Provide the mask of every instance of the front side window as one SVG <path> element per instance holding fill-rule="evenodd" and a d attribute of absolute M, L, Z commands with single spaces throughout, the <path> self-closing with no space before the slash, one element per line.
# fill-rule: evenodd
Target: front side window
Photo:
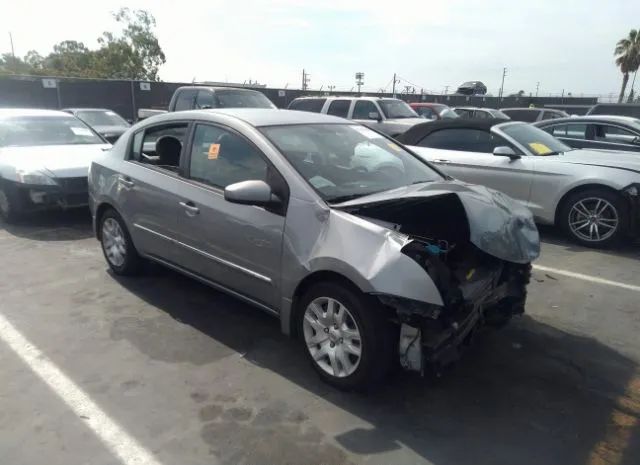
<path fill-rule="evenodd" d="M 371 117 L 373 113 L 379 114 L 379 110 L 373 102 L 368 100 L 358 100 L 355 104 L 353 112 L 352 119 L 366 120 L 373 119 L 378 119 Z"/>
<path fill-rule="evenodd" d="M 557 139 L 547 132 L 529 124 L 515 123 L 517 124 L 507 124 L 498 126 L 508 136 L 512 138 L 517 142 L 528 149 L 530 153 L 537 156 L 558 155 L 572 150 L 571 148 Z"/>
<path fill-rule="evenodd" d="M 435 119 L 435 113 L 431 108 L 427 107 L 419 107 L 415 109 L 415 110 L 418 115 L 423 117 L 427 119 Z"/>
<path fill-rule="evenodd" d="M 439 173 L 394 142 L 366 127 L 352 124 L 308 124 L 300 125 L 264 127 L 260 129 L 322 198 L 330 202 L 338 202 L 407 185 L 444 179 Z"/>
<path fill-rule="evenodd" d="M 471 119 L 473 115 L 473 110 L 463 109 L 455 109 L 455 111 L 459 116 L 460 117 L 464 119 Z"/>
<path fill-rule="evenodd" d="M 326 100 L 327 99 L 306 98 L 294 100 L 290 105 L 288 109 L 300 111 L 305 111 L 319 113 L 321 112 Z"/>
<path fill-rule="evenodd" d="M 260 180 L 267 181 L 267 164 L 254 146 L 237 134 L 216 126 L 198 125 L 195 130 L 191 152 L 189 171 L 189 177 L 194 180 L 222 189 L 231 184 L 247 180 Z"/>
<path fill-rule="evenodd" d="M 327 114 L 343 118 L 347 118 L 350 105 L 351 102 L 348 100 L 335 100 L 331 102 L 327 111 Z"/>
<path fill-rule="evenodd" d="M 411 118 L 415 118 L 418 116 L 414 110 L 405 102 L 400 100 L 394 99 L 382 99 L 378 101 L 378 102 L 386 118 L 390 119 Z"/>
<path fill-rule="evenodd" d="M 510 145 L 500 137 L 490 132 L 476 129 L 453 128 L 451 129 L 442 129 L 431 133 L 419 142 L 418 146 L 448 150 L 474 152 L 487 153 L 492 153 L 495 147 L 503 145 Z"/>
<path fill-rule="evenodd" d="M 195 109 L 204 109 L 215 108 L 214 95 L 212 91 L 208 90 L 199 90 L 197 95 Z"/>
<path fill-rule="evenodd" d="M 0 119 L 0 147 L 21 146 L 71 145 L 104 144 L 105 142 L 88 127 L 84 122 L 73 116 L 18 116 Z"/>

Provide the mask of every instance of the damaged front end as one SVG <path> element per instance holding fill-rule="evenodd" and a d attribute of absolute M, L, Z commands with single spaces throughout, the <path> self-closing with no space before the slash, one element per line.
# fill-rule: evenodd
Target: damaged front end
<path fill-rule="evenodd" d="M 393 319 L 400 324 L 399 357 L 404 368 L 424 373 L 426 369 L 436 369 L 457 359 L 463 347 L 469 343 L 477 329 L 486 324 L 499 327 L 507 323 L 513 315 L 524 313 L 527 286 L 531 271 L 531 261 L 539 255 L 539 241 L 536 227 L 528 210 L 502 194 L 483 188 L 455 183 L 446 183 L 447 191 L 442 190 L 443 185 L 439 183 L 399 196 L 371 199 L 367 202 L 340 207 L 350 213 L 386 227 L 406 237 L 401 253 L 413 259 L 427 274 L 441 295 L 438 303 L 413 300 L 400 295 L 376 294 L 380 302 L 390 310 Z"/>

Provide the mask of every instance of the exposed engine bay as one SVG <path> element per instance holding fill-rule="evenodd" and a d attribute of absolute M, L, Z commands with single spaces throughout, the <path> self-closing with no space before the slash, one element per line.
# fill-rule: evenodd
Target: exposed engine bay
<path fill-rule="evenodd" d="M 425 270 L 441 294 L 443 305 L 441 306 L 390 295 L 376 296 L 401 326 L 399 344 L 400 362 L 404 368 L 424 373 L 425 369 L 436 369 L 457 359 L 462 348 L 469 343 L 477 329 L 486 324 L 498 327 L 507 323 L 512 316 L 523 313 L 526 299 L 526 287 L 529 281 L 531 267 L 529 263 L 516 263 L 499 258 L 484 251 L 470 241 L 469 221 L 463 205 L 458 195 L 451 193 L 408 202 L 403 200 L 356 206 L 346 210 L 407 237 L 402 253 L 410 257 Z"/>

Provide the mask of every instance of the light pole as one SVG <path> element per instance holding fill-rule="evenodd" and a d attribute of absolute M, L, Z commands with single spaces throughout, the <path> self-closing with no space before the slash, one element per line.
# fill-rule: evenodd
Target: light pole
<path fill-rule="evenodd" d="M 504 67 L 503 70 L 501 88 L 500 86 L 499 98 L 502 100 L 503 95 L 504 83 L 505 78 L 507 73 L 507 69 L 508 68 Z"/>
<path fill-rule="evenodd" d="M 361 87 L 364 83 L 364 73 L 360 72 L 358 72 L 355 74 L 356 84 L 358 87 L 358 93 L 359 95 L 361 91 Z"/>

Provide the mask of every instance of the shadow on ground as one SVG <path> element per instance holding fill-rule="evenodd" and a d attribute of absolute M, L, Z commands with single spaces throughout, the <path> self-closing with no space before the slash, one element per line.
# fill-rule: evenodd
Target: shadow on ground
<path fill-rule="evenodd" d="M 280 335 L 278 322 L 260 311 L 175 273 L 161 271 L 156 276 L 133 279 L 114 278 L 125 288 L 175 319 L 194 328 L 207 337 L 245 356 L 251 362 L 274 372 L 363 420 L 372 426 L 348 431 L 334 438 L 344 449 L 356 454 L 369 455 L 392 451 L 404 445 L 435 465 L 471 464 L 475 465 L 602 464 L 630 465 L 640 463 L 640 444 L 638 428 L 639 397 L 637 364 L 593 339 L 566 333 L 527 317 L 521 318 L 502 331 L 483 331 L 461 361 L 438 378 L 425 379 L 399 372 L 388 384 L 366 394 L 341 393 L 321 382 L 304 357 L 299 342 Z M 118 338 L 126 338 L 141 351 L 154 358 L 154 328 L 151 324 L 144 332 L 120 333 Z"/>
<path fill-rule="evenodd" d="M 640 238 L 635 239 L 631 238 L 627 238 L 620 243 L 605 249 L 594 249 L 582 246 L 575 243 L 570 240 L 557 228 L 549 226 L 538 225 L 538 229 L 540 234 L 540 238 L 542 242 L 562 247 L 565 251 L 578 253 L 597 251 L 601 253 L 616 256 L 630 258 L 640 258 Z"/>
<path fill-rule="evenodd" d="M 9 224 L 0 219 L 0 231 L 3 230 L 14 236 L 31 240 L 44 241 L 67 241 L 84 239 L 93 236 L 91 220 L 91 215 L 87 207 L 63 211 L 47 211 L 26 215 L 14 223 Z"/>

